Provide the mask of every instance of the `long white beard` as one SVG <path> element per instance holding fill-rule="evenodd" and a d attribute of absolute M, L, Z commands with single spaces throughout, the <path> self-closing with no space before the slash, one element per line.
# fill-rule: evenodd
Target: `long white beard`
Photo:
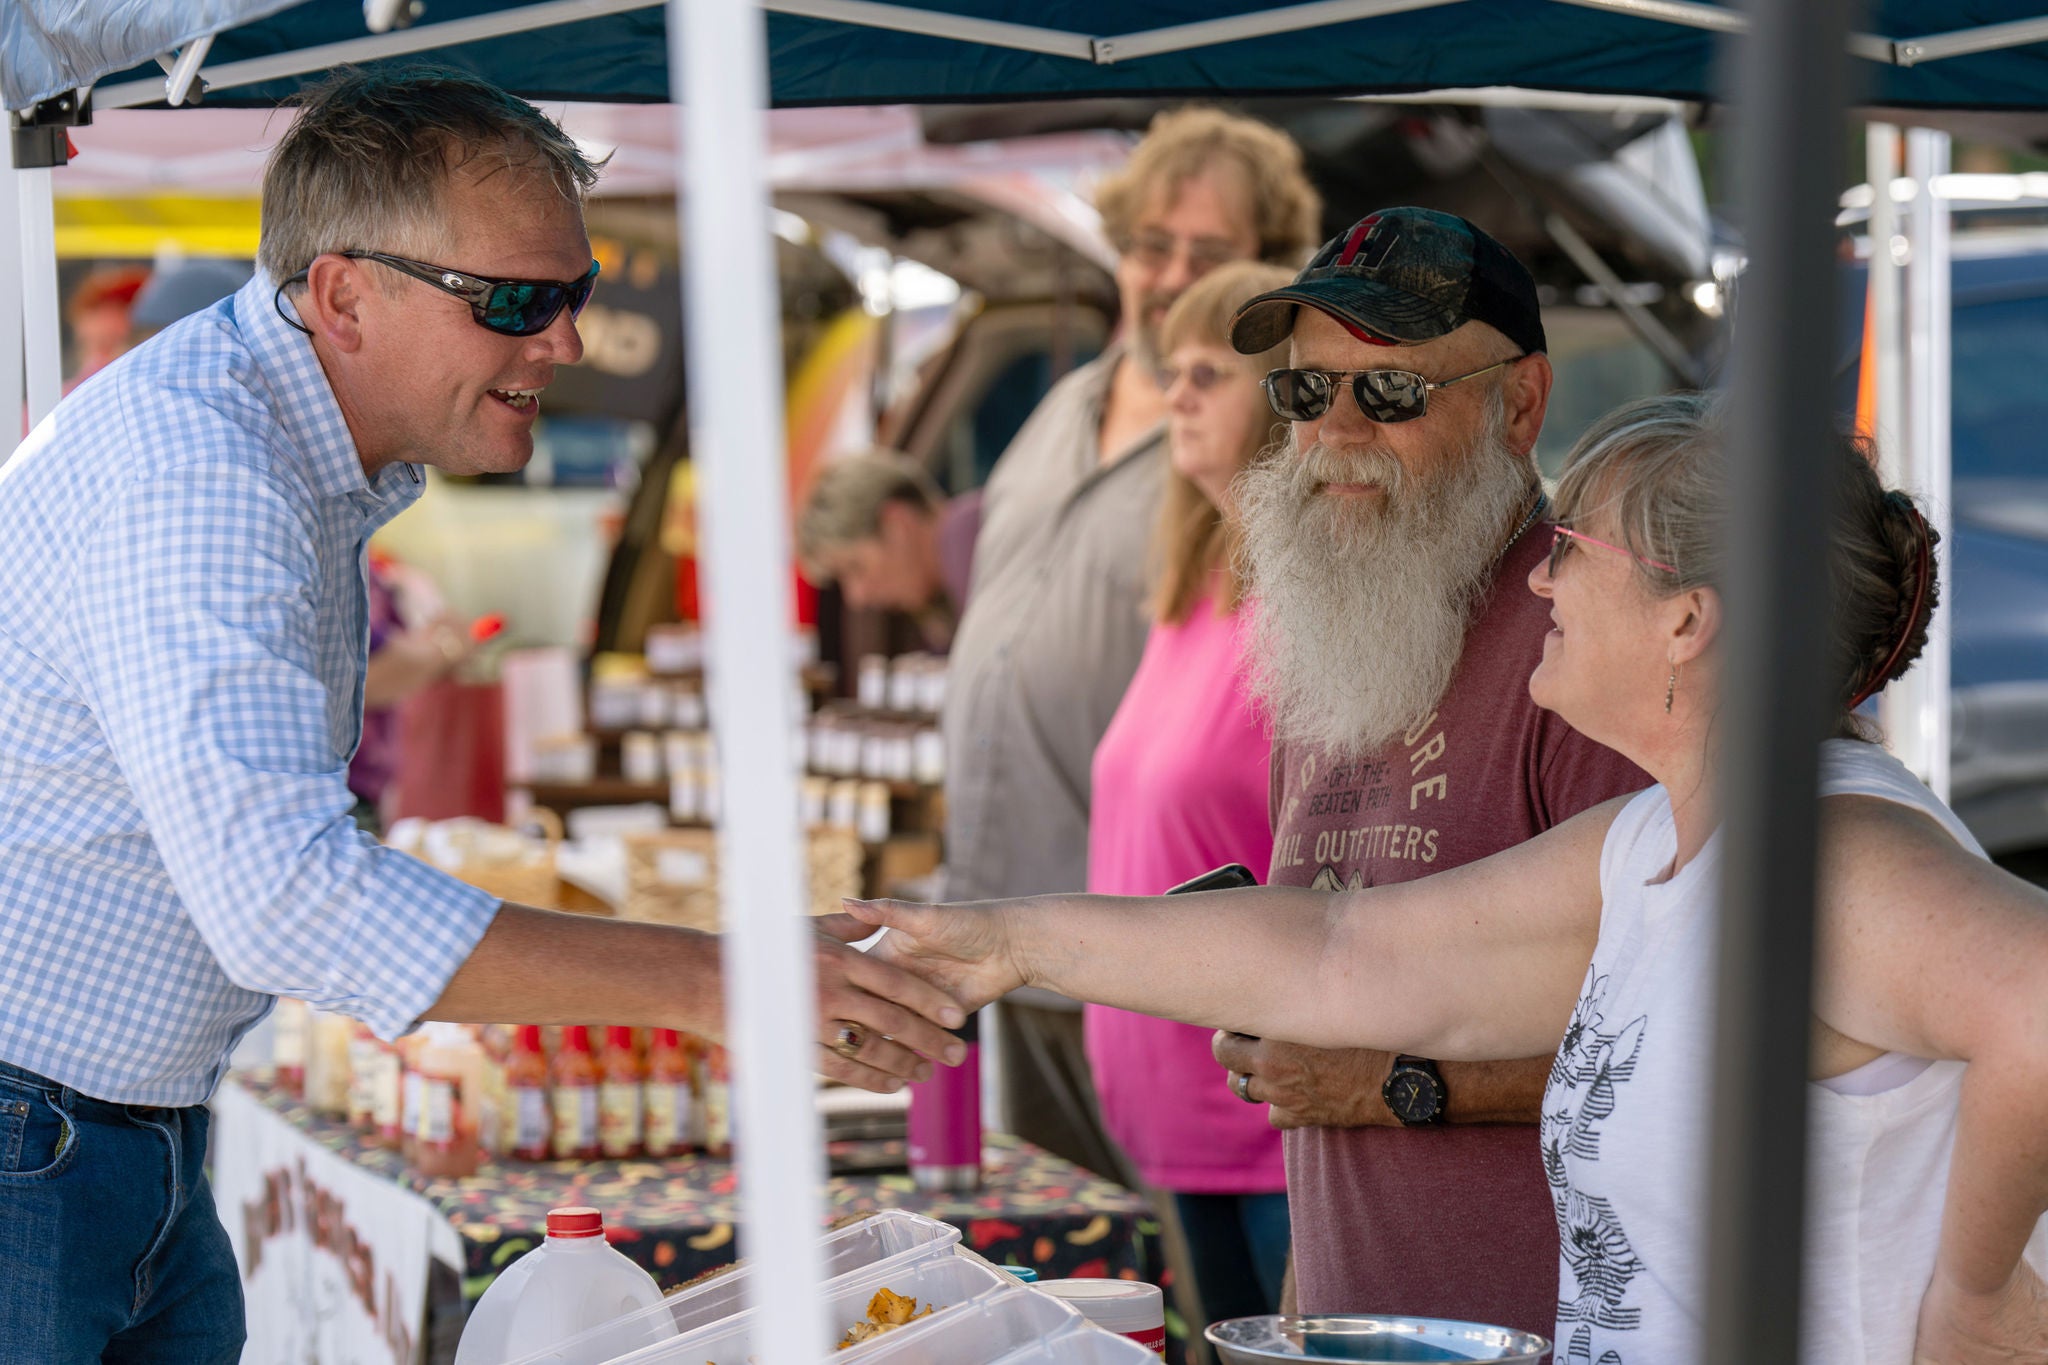
<path fill-rule="evenodd" d="M 1437 706 L 1456 671 L 1473 610 L 1490 583 L 1505 537 L 1526 510 L 1538 483 L 1530 460 L 1508 450 L 1504 406 L 1498 393 L 1490 395 L 1485 427 L 1473 445 L 1426 480 L 1411 474 L 1382 446 L 1297 449 L 1292 436 L 1240 475 L 1233 491 L 1242 530 L 1243 567 L 1253 608 L 1246 648 L 1248 676 L 1282 740 L 1348 754 L 1368 753 L 1411 728 Z M 1386 490 L 1380 505 L 1316 493 L 1321 483 L 1376 483 Z"/>

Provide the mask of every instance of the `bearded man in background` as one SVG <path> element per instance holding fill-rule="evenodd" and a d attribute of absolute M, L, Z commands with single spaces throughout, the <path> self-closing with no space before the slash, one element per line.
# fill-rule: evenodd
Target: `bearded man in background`
<path fill-rule="evenodd" d="M 1285 445 L 1241 477 L 1237 490 L 1255 620 L 1248 650 L 1253 679 L 1274 720 L 1271 883 L 1332 889 L 1399 883 L 1487 857 L 1611 797 L 1649 785 L 1647 775 L 1532 704 L 1526 687 L 1553 622 L 1526 585 L 1554 538 L 1533 456 L 1552 380 L 1532 278 L 1502 246 L 1462 218 L 1406 207 L 1373 214 L 1328 243 L 1290 286 L 1250 301 L 1233 322 L 1234 348 L 1253 355 L 1291 338 L 1290 366 L 1265 381 L 1275 412 L 1292 423 Z M 1557 1319 L 1557 1235 L 1536 1125 L 1550 1059 L 1454 1064 L 1366 1051 L 1326 1051 L 1219 1032 L 1215 1050 L 1239 1099 L 1266 1105 L 1285 1138 L 1299 1312 L 1368 1311 L 1483 1321 L 1548 1334 Z"/>

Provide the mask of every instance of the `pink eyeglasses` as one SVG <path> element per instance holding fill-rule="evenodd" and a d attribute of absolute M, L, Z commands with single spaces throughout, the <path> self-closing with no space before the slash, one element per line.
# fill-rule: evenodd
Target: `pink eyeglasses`
<path fill-rule="evenodd" d="M 1621 546 L 1614 545 L 1558 524 L 1554 529 L 1553 544 L 1550 551 L 1547 572 L 1554 579 L 1572 541 L 1584 542 L 1628 557 L 1642 564 L 1674 575 L 1679 571 L 1670 565 L 1635 553 Z"/>

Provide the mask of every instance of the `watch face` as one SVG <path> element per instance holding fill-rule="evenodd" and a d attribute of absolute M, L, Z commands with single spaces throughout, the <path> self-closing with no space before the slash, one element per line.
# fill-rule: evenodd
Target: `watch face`
<path fill-rule="evenodd" d="M 1384 1097 L 1391 1111 L 1405 1123 L 1425 1123 L 1436 1117 L 1438 1103 L 1438 1089 L 1432 1077 L 1417 1068 L 1404 1068 L 1391 1075 L 1386 1085 Z"/>

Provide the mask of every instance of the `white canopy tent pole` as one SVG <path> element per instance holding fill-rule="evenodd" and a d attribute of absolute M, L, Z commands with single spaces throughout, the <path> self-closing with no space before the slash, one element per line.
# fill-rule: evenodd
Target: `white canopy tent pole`
<path fill-rule="evenodd" d="M 1917 188 L 1909 207 L 1911 255 L 1906 270 L 1906 315 L 1909 332 L 1908 421 L 1911 433 L 1905 486 L 1920 496 L 1926 518 L 1942 539 L 1936 556 L 1943 601 L 1930 620 L 1927 644 L 1919 661 L 1894 687 L 1903 690 L 1900 706 L 1916 713 L 1923 767 L 1907 759 L 1941 801 L 1949 800 L 1951 764 L 1950 662 L 1953 531 L 1951 512 L 1951 247 L 1948 202 L 1933 192 L 1934 178 L 1949 174 L 1952 141 L 1946 132 L 1917 128 L 1906 133 L 1906 172 Z"/>
<path fill-rule="evenodd" d="M 814 1095 L 814 978 L 792 724 L 795 677 L 779 308 L 769 220 L 765 17 L 756 0 L 669 0 L 668 29 L 680 148 L 691 453 L 701 478 L 700 531 L 705 550 L 710 702 L 726 796 L 720 831 L 720 886 L 728 933 L 724 941 L 728 1030 L 744 1073 L 737 1094 L 743 1253 L 774 1270 L 748 1282 L 758 1324 L 754 1345 L 764 1365 L 797 1365 L 818 1358 L 830 1340 L 822 1294 L 823 1146 Z"/>
<path fill-rule="evenodd" d="M 1866 178 L 1873 192 L 1867 225 L 1869 248 L 1868 323 L 1875 353 L 1875 430 L 1881 475 L 1888 485 L 1911 487 L 1910 466 L 1914 432 L 1908 427 L 1907 342 L 1903 293 L 1903 258 L 1907 244 L 1894 191 L 1901 181 L 1901 131 L 1895 124 L 1873 123 L 1866 128 Z M 1881 726 L 1891 751 L 1925 781 L 1928 771 L 1928 747 L 1918 703 L 1903 682 L 1881 692 L 1878 703 Z"/>
<path fill-rule="evenodd" d="M 24 320 L 22 271 L 7 269 L 0 263 L 0 451 L 11 453 L 20 439 L 26 407 L 24 393 Z M 10 148 L 6 157 L 0 159 L 0 262 L 22 259 L 19 199 L 21 175 L 13 169 Z M 6 456 L 0 454 L 0 464 L 4 464 Z"/>
<path fill-rule="evenodd" d="M 14 172 L 19 202 L 19 272 L 22 284 L 28 411 L 31 425 L 39 422 L 57 405 L 62 389 L 60 320 L 55 242 L 52 172 L 49 168 L 30 168 Z"/>

